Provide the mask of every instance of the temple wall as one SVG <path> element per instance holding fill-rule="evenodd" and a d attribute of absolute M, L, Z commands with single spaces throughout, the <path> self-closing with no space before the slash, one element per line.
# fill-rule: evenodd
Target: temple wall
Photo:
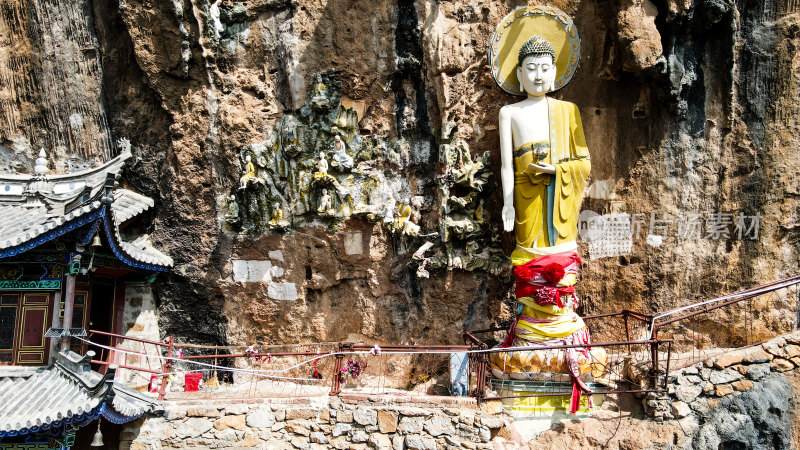
<path fill-rule="evenodd" d="M 158 313 L 151 285 L 147 283 L 127 283 L 125 287 L 125 300 L 123 316 L 123 335 L 153 341 L 161 341 L 160 330 L 158 324 Z M 150 358 L 138 355 L 130 354 L 126 355 L 118 354 L 116 364 L 156 370 L 161 370 L 161 360 L 156 357 L 161 356 L 155 345 L 128 340 L 119 347 L 132 352 L 145 353 L 151 356 Z M 148 386 L 150 380 L 146 373 L 121 368 L 117 370 L 116 381 L 132 387 Z"/>

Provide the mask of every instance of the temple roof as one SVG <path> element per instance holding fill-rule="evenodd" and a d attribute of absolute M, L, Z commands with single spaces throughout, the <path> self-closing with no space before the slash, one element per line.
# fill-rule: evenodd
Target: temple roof
<path fill-rule="evenodd" d="M 55 363 L 49 367 L 36 369 L 0 368 L 0 437 L 31 434 L 72 423 L 80 426 L 100 415 L 116 423 L 127 422 L 155 409 L 159 402 L 145 395 L 113 382 L 115 371 L 112 365 L 105 376 L 91 370 L 89 362 L 95 353 L 89 351 L 84 358 L 68 350 L 57 355 Z"/>
<path fill-rule="evenodd" d="M 164 271 L 173 265 L 173 260 L 153 246 L 147 235 L 128 237 L 121 229 L 124 223 L 154 206 L 154 200 L 126 189 L 117 187 L 115 182 L 131 153 L 126 147 L 121 154 L 99 167 L 67 175 L 0 175 L 0 258 L 17 255 L 73 230 L 96 222 L 103 225 L 111 249 L 120 260 L 133 267 L 149 270 Z"/>

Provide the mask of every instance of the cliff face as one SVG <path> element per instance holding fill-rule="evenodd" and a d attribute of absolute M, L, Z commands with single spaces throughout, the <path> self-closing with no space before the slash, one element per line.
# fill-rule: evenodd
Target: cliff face
<path fill-rule="evenodd" d="M 48 149 L 59 170 L 77 170 L 115 157 L 104 98 L 103 67 L 100 57 L 101 49 L 96 36 L 89 2 L 5 1 L 0 4 L 0 107 L 0 170 L 6 173 L 16 171 L 32 173 L 32 162 L 41 146 Z"/>
<path fill-rule="evenodd" d="M 497 112 L 513 99 L 494 86 L 487 60 L 487 45 L 498 20 L 525 2 L 363 1 L 85 1 L 66 6 L 43 0 L 1 0 L 0 5 L 0 159 L 5 169 L 28 170 L 38 146 L 54 150 L 58 168 L 65 170 L 113 155 L 112 141 L 125 136 L 133 142 L 135 160 L 124 178 L 137 190 L 158 200 L 151 237 L 176 260 L 175 270 L 156 282 L 162 331 L 194 342 L 239 344 L 354 339 L 417 343 L 457 343 L 463 331 L 510 319 L 512 282 L 498 264 L 500 247 L 509 253 L 514 239 L 491 228 L 499 221 Z M 654 311 L 794 274 L 798 265 L 800 178 L 797 174 L 798 104 L 798 6 L 780 0 L 725 1 L 577 0 L 549 2 L 573 17 L 582 39 L 582 62 L 572 83 L 554 96 L 579 105 L 592 157 L 592 175 L 583 208 L 601 214 L 626 211 L 637 224 L 630 252 L 580 245 L 586 262 L 579 289 L 586 314 L 628 309 Z M 335 134 L 343 134 L 355 159 L 352 180 L 334 171 L 333 197 L 329 214 L 311 177 L 320 149 L 331 155 Z M 356 215 L 360 195 L 374 206 L 417 197 L 421 237 L 403 236 L 376 209 Z M 796 319 L 795 299 L 781 298 L 757 307 L 753 329 L 764 334 L 789 328 Z M 735 312 L 698 328 L 715 327 L 718 336 L 740 336 Z M 410 257 L 427 239 L 433 241 L 428 278 L 417 274 L 421 262 Z M 482 182 L 457 180 L 467 154 L 470 164 L 484 164 Z M 297 122 L 298 156 L 285 155 L 288 117 Z M 317 75 L 327 88 L 328 106 L 312 103 Z M 356 122 L 339 122 L 339 101 L 357 113 Z M 268 264 L 270 282 L 243 282 Z M 250 155 L 258 182 L 242 181 Z M 267 226 L 280 208 L 288 226 Z M 239 211 L 232 218 L 230 195 Z"/>

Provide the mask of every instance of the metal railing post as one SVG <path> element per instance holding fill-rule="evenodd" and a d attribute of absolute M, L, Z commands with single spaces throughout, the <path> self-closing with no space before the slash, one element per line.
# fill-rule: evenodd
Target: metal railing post
<path fill-rule="evenodd" d="M 163 373 L 159 390 L 158 400 L 164 400 L 166 392 L 167 379 L 171 370 L 172 364 L 171 359 L 173 351 L 174 341 L 174 336 L 170 335 L 167 353 L 167 357 L 163 366 Z"/>
<path fill-rule="evenodd" d="M 340 353 L 342 353 L 346 348 L 352 350 L 353 345 L 349 344 L 339 343 L 338 347 L 338 351 L 335 357 L 334 370 L 332 375 L 331 390 L 329 394 L 330 396 L 334 396 L 341 393 L 342 375 L 341 371 L 342 367 L 342 363 L 344 355 Z"/>
<path fill-rule="evenodd" d="M 651 385 L 652 389 L 657 389 L 658 383 L 659 366 L 658 347 L 658 341 L 651 341 L 650 345 L 651 347 L 651 359 L 652 363 L 651 374 Z"/>
<path fill-rule="evenodd" d="M 668 346 L 667 357 L 663 387 L 665 391 L 669 388 L 667 386 L 670 370 L 670 365 L 672 345 L 672 341 L 668 341 L 667 344 Z"/>
<path fill-rule="evenodd" d="M 626 339 L 628 341 L 630 341 L 630 332 L 629 328 L 628 311 L 626 310 L 627 311 L 623 311 L 623 318 L 625 327 Z M 628 348 L 629 355 L 632 351 L 631 345 L 629 343 Z"/>

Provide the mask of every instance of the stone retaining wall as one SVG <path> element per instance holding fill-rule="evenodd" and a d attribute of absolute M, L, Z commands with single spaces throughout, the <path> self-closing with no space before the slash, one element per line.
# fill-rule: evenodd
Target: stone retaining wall
<path fill-rule="evenodd" d="M 121 435 L 122 449 L 174 448 L 198 447 L 207 448 L 241 448 L 245 447 L 315 449 L 329 448 L 346 449 L 372 448 L 389 449 L 489 448 L 492 444 L 518 438 L 510 426 L 511 420 L 498 408 L 477 409 L 473 399 L 455 398 L 438 399 L 434 402 L 398 403 L 380 403 L 368 398 L 350 398 L 328 397 L 288 401 L 279 399 L 237 404 L 229 400 L 224 402 L 188 403 L 167 402 L 164 416 L 141 419 L 126 426 Z"/>
<path fill-rule="evenodd" d="M 657 420 L 679 420 L 691 446 L 697 448 L 791 448 L 793 415 L 796 410 L 796 399 L 792 392 L 791 379 L 800 375 L 800 331 L 767 341 L 763 344 L 729 352 L 703 362 L 670 373 L 669 394 L 649 395 L 645 400 L 645 407 L 648 413 Z"/>

